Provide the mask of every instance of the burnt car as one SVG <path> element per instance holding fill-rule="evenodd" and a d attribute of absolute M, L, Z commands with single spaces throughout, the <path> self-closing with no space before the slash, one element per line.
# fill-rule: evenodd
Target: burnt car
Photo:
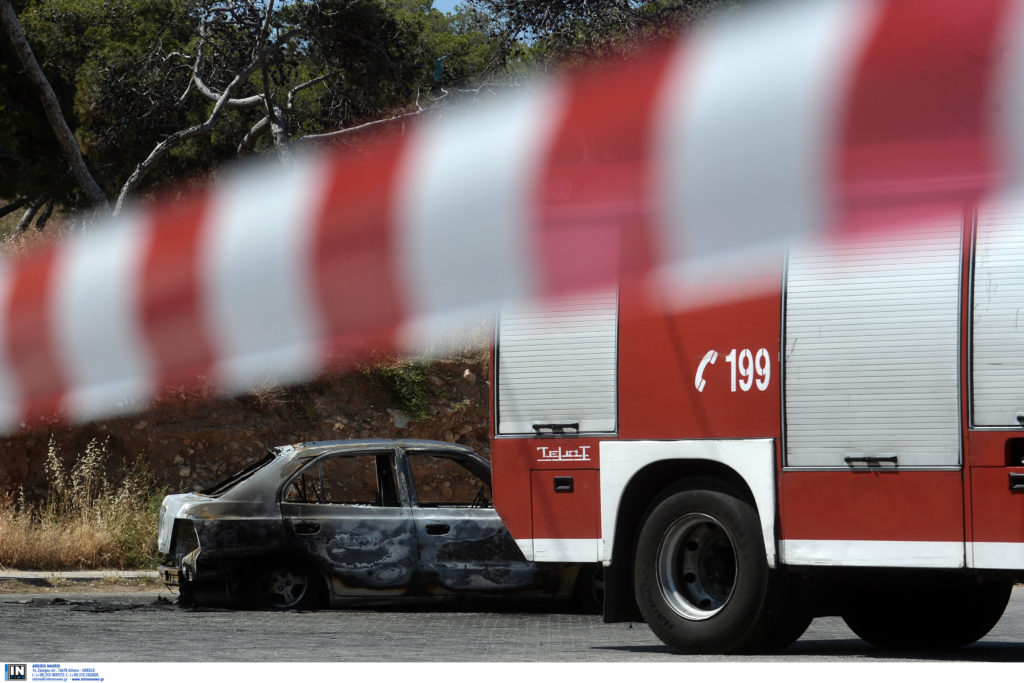
<path fill-rule="evenodd" d="M 178 587 L 184 601 L 245 601 L 279 609 L 316 607 L 350 598 L 393 596 L 462 596 L 512 594 L 573 597 L 589 608 L 596 607 L 600 589 L 596 566 L 528 562 L 491 505 L 490 464 L 470 449 L 454 444 L 421 440 L 352 440 L 298 444 L 271 448 L 264 458 L 206 491 L 166 496 L 160 512 L 158 546 L 167 559 L 160 569 L 165 584 Z"/>

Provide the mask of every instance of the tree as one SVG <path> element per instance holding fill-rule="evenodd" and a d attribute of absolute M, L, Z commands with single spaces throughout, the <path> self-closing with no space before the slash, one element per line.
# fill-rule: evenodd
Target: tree
<path fill-rule="evenodd" d="M 171 179 L 199 175 L 240 154 L 271 152 L 287 163 L 297 142 L 317 143 L 447 105 L 456 93 L 477 97 L 516 84 L 528 65 L 548 66 L 594 54 L 622 54 L 639 42 L 697 19 L 730 0 L 470 0 L 448 16 L 433 9 L 430 0 L 0 0 L 6 26 L 23 26 L 22 39 L 0 43 L 0 125 L 9 135 L 0 139 L 0 195 L 30 216 L 45 217 L 55 203 L 75 210 L 116 198 L 116 212 L 130 196 L 147 192 Z M 28 45 L 39 61 L 36 68 L 20 68 L 22 48 Z M 25 94 L 47 90 L 51 93 L 43 102 Z M 53 112 L 60 112 L 65 125 L 51 125 Z M 82 169 L 96 177 L 91 184 Z"/>
<path fill-rule="evenodd" d="M 86 159 L 90 159 L 104 193 L 117 198 L 115 210 L 120 210 L 127 198 L 172 178 L 199 173 L 241 153 L 272 151 L 287 162 L 294 144 L 397 116 L 415 115 L 443 97 L 450 88 L 462 87 L 490 65 L 500 65 L 491 40 L 483 32 L 462 28 L 433 8 L 428 0 L 137 0 L 24 0 L 19 16 Z M 0 195 L 34 202 L 43 195 L 75 208 L 87 202 L 52 155 L 53 137 L 39 128 L 40 107 L 25 107 L 21 74 L 5 63 L 0 64 L 0 95 L 10 94 L 9 105 L 0 104 L 0 123 L 8 123 L 16 143 L 0 146 Z"/>
<path fill-rule="evenodd" d="M 199 29 L 190 50 L 194 54 L 187 94 L 194 91 L 213 104 L 204 121 L 176 131 L 161 141 L 137 167 L 121 190 L 117 207 L 164 155 L 185 140 L 211 132 L 228 110 L 239 112 L 238 118 L 249 126 L 238 142 L 237 153 L 268 147 L 286 162 L 295 143 L 332 136 L 322 131 L 341 128 L 413 106 L 415 114 L 423 110 L 419 96 L 439 83 L 469 77 L 464 72 L 454 76 L 451 66 L 438 77 L 436 66 L 446 59 L 464 69 L 480 56 L 472 41 L 486 41 L 484 34 L 445 41 L 450 29 L 446 17 L 432 8 L 429 0 L 324 0 L 316 3 L 297 0 L 287 3 L 217 0 L 198 3 L 193 13 Z"/>
<path fill-rule="evenodd" d="M 0 144 L 0 197 L 30 200 L 30 207 L 37 207 L 43 199 L 48 207 L 58 204 L 75 210 L 106 202 L 106 197 L 115 194 L 123 176 L 118 163 L 93 146 L 97 136 L 92 132 L 101 128 L 88 104 L 91 91 L 107 90 L 106 84 L 118 84 L 130 96 L 118 97 L 119 117 L 124 123 L 109 136 L 118 141 L 112 147 L 127 155 L 142 145 L 152 146 L 155 125 L 147 110 L 159 109 L 145 92 L 140 91 L 133 76 L 146 68 L 145 54 L 166 41 L 168 26 L 173 26 L 175 13 L 181 19 L 180 3 L 160 0 L 125 1 L 83 0 L 4 3 L 18 11 L 13 23 L 20 23 L 43 72 L 43 78 L 59 104 L 59 108 L 72 135 L 63 137 L 65 144 L 77 145 L 101 190 L 83 191 L 83 183 L 76 182 L 51 130 L 45 124 L 47 114 L 29 87 L 28 75 L 9 42 L 0 42 L 0 124 L 8 134 Z M 97 72 L 105 75 L 106 83 L 89 77 Z M 45 209 L 36 225 L 44 224 L 47 213 Z"/>
<path fill-rule="evenodd" d="M 490 33 L 502 40 L 508 58 L 525 58 L 542 68 L 597 56 L 620 55 L 632 51 L 638 44 L 678 32 L 680 27 L 692 24 L 723 7 L 739 4 L 740 0 L 466 0 L 465 7 L 480 16 L 490 18 Z"/>
<path fill-rule="evenodd" d="M 30 46 L 9 0 L 0 0 L 0 24 L 4 28 L 19 59 L 40 100 L 50 126 L 68 164 L 77 181 L 94 204 L 106 205 L 106 198 L 86 165 L 77 142 L 65 119 L 56 95 L 42 71 Z"/>

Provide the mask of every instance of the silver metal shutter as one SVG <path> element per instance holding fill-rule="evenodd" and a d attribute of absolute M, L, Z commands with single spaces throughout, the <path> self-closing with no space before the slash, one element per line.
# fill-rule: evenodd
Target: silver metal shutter
<path fill-rule="evenodd" d="M 501 313 L 498 325 L 497 356 L 498 373 L 497 408 L 499 434 L 534 434 L 533 424 L 579 423 L 579 431 L 585 433 L 608 433 L 616 431 L 616 366 L 617 292 L 605 291 L 541 304 L 531 304 L 507 308 Z"/>
<path fill-rule="evenodd" d="M 979 426 L 1021 426 L 1016 417 L 1024 408 L 1024 292 L 1024 200 L 1008 198 L 979 208 L 973 298 L 973 422 Z"/>
<path fill-rule="evenodd" d="M 960 222 L 915 235 L 885 237 L 854 245 L 794 250 L 789 259 L 785 319 L 785 405 L 787 466 L 799 467 L 847 467 L 844 457 L 898 457 L 899 468 L 955 466 L 960 463 L 960 424 L 958 403 Z"/>

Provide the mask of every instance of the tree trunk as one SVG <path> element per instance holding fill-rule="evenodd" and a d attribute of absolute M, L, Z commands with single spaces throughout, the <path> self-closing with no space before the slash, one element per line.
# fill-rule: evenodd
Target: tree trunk
<path fill-rule="evenodd" d="M 10 235 L 10 239 L 23 233 L 27 228 L 40 209 L 48 198 L 44 195 L 34 199 Z"/>
<path fill-rule="evenodd" d="M 35 225 L 37 231 L 43 231 L 50 217 L 51 217 L 54 206 L 54 200 L 50 197 L 46 202 L 45 206 L 36 220 Z"/>
<path fill-rule="evenodd" d="M 0 218 L 1 218 L 15 211 L 29 202 L 29 197 L 22 197 L 0 208 Z"/>
<path fill-rule="evenodd" d="M 93 204 L 109 209 L 107 198 L 89 171 L 82 156 L 80 147 L 65 119 L 56 96 L 34 55 L 17 18 L 10 0 L 0 0 L 0 22 L 4 27 L 23 66 L 32 83 L 36 89 L 50 125 L 79 184 Z"/>

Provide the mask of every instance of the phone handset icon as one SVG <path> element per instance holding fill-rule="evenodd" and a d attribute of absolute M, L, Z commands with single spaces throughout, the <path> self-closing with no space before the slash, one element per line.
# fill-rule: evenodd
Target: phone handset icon
<path fill-rule="evenodd" d="M 707 365 L 715 363 L 718 357 L 718 353 L 714 350 L 709 350 L 704 356 L 700 362 L 695 376 L 694 385 L 698 392 L 703 392 L 706 382 L 703 378 L 703 374 Z"/>

